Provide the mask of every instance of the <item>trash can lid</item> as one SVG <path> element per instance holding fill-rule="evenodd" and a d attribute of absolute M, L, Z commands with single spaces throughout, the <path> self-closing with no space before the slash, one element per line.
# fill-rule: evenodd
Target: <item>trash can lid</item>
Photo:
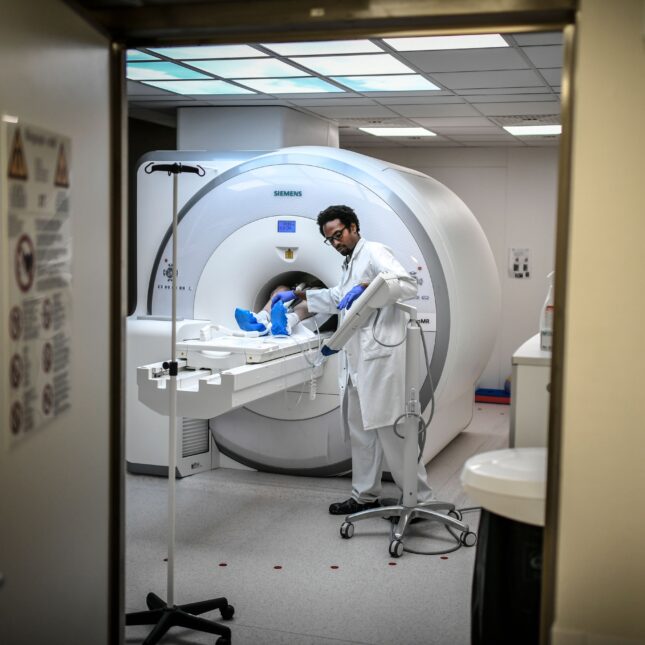
<path fill-rule="evenodd" d="M 516 448 L 488 452 L 476 455 L 467 460 L 462 471 L 461 480 L 464 487 L 489 493 L 513 497 L 536 500 L 544 500 L 546 496 L 546 475 L 547 457 L 546 448 Z"/>

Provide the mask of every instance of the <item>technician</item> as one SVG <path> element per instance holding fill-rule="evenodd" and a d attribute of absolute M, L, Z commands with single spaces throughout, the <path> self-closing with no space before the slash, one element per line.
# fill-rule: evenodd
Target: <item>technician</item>
<path fill-rule="evenodd" d="M 379 506 L 383 456 L 398 488 L 403 489 L 403 440 L 394 433 L 393 423 L 405 410 L 405 340 L 407 317 L 404 312 L 394 306 L 395 300 L 407 300 L 417 293 L 416 281 L 408 274 L 386 246 L 361 238 L 359 221 L 353 209 L 342 204 L 327 207 L 318 215 L 317 222 L 325 243 L 333 246 L 344 258 L 340 283 L 331 289 L 311 289 L 307 291 L 283 291 L 273 297 L 272 302 L 288 302 L 296 297 L 305 300 L 310 313 L 340 313 L 341 318 L 377 275 L 383 272 L 397 275 L 400 295 L 381 309 L 374 336 L 372 328 L 376 311 L 348 341 L 340 356 L 340 394 L 351 443 L 352 465 L 352 496 L 347 500 L 331 504 L 328 511 L 335 515 L 345 515 Z M 422 503 L 433 499 L 423 464 L 420 460 L 417 469 L 418 501 Z"/>

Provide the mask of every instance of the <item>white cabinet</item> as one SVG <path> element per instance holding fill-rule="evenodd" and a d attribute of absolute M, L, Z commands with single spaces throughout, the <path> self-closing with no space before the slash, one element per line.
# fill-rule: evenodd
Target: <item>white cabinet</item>
<path fill-rule="evenodd" d="M 540 335 L 536 334 L 519 347 L 512 357 L 512 385 L 511 408 L 510 447 L 546 447 L 548 440 L 549 393 L 551 364 L 551 352 L 540 350 Z"/>

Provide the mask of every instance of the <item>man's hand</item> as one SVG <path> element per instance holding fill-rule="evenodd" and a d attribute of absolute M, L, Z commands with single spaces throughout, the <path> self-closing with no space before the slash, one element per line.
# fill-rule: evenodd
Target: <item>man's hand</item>
<path fill-rule="evenodd" d="M 285 304 L 297 298 L 296 292 L 289 290 L 291 291 L 282 291 L 274 295 L 271 301 L 271 306 L 275 305 L 276 302 L 281 301 Z"/>
<path fill-rule="evenodd" d="M 345 309 L 349 310 L 352 304 L 365 290 L 367 286 L 360 284 L 353 287 L 341 300 L 337 307 L 340 310 Z"/>

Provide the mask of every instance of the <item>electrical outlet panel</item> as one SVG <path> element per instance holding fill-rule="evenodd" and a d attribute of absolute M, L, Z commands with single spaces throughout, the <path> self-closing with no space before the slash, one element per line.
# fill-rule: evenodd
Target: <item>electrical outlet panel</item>
<path fill-rule="evenodd" d="M 509 277 L 519 279 L 525 279 L 530 277 L 531 270 L 530 263 L 530 249 L 526 248 L 511 248 L 509 251 Z"/>

